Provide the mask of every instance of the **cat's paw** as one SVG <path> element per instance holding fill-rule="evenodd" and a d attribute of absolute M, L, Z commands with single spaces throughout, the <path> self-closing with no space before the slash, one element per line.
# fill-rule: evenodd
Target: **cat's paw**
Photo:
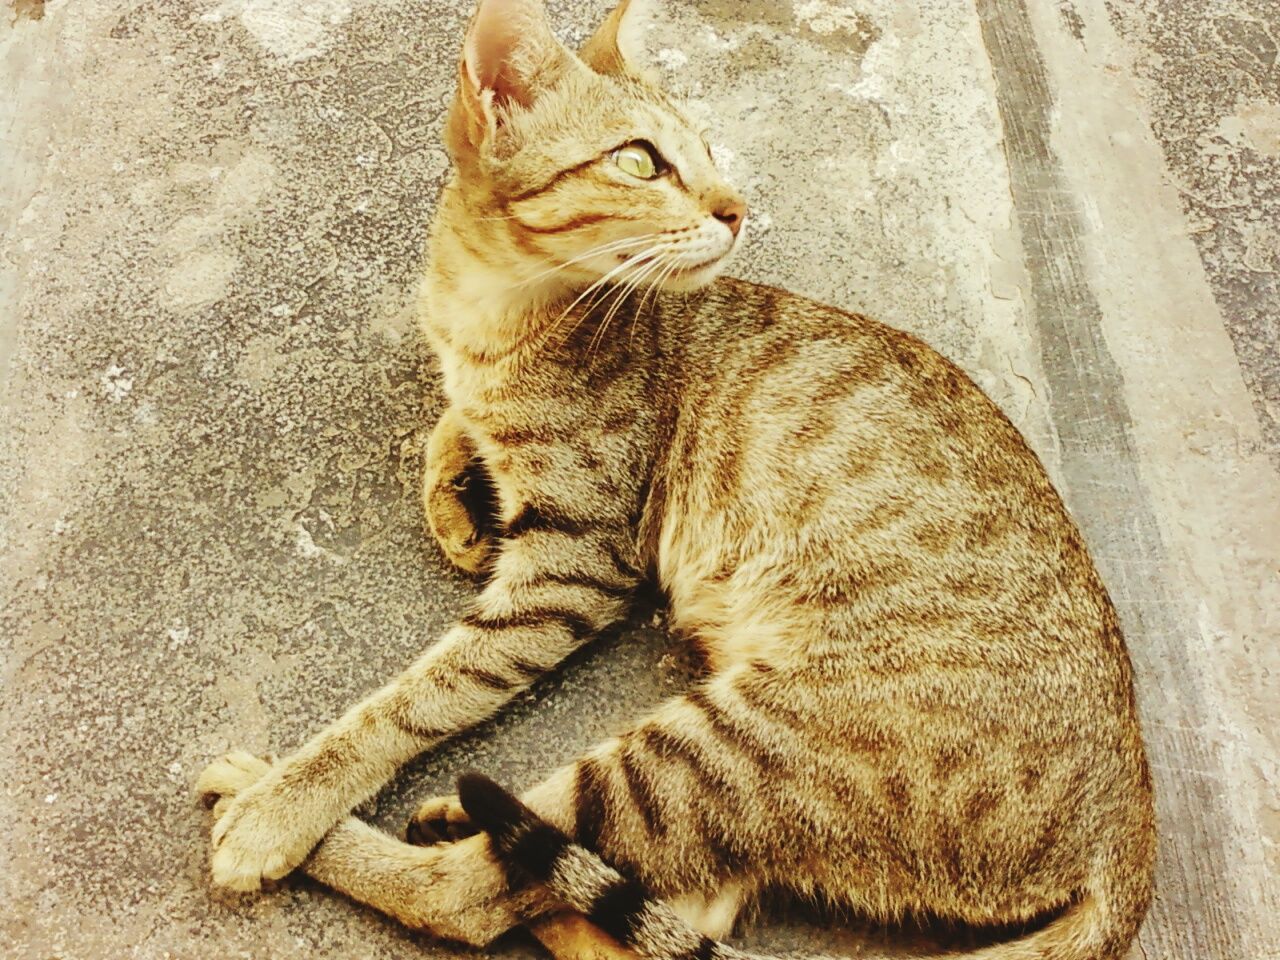
<path fill-rule="evenodd" d="M 494 549 L 495 539 L 486 528 L 494 510 L 492 485 L 482 466 L 476 461 L 469 461 L 460 469 L 452 472 L 443 468 L 458 465 L 446 463 L 429 465 L 424 477 L 423 498 L 428 527 L 449 561 L 467 573 L 477 574 L 484 570 Z"/>
<path fill-rule="evenodd" d="M 213 802 L 212 812 L 215 822 L 223 816 L 234 797 L 248 789 L 271 770 L 271 762 L 243 751 L 234 751 L 210 763 L 197 779 L 196 790 L 203 797 Z"/>
<path fill-rule="evenodd" d="M 477 833 L 455 796 L 433 798 L 423 803 L 415 812 L 406 826 L 406 841 L 421 847 L 464 839 Z"/>
<path fill-rule="evenodd" d="M 300 865 L 333 824 L 306 815 L 305 803 L 287 793 L 276 768 L 262 769 L 263 762 L 242 753 L 233 753 L 210 765 L 202 775 L 198 785 L 203 793 L 220 795 L 211 837 L 212 845 L 211 870 L 214 883 L 238 891 L 260 890 L 263 880 L 280 879 Z M 252 783 L 247 781 L 252 773 L 257 777 Z"/>

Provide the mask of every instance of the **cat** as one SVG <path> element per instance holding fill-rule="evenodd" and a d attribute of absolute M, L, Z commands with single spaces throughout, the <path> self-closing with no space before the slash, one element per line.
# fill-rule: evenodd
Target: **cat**
<path fill-rule="evenodd" d="M 348 816 L 410 758 L 479 721 L 626 613 L 636 589 L 652 575 L 667 595 L 672 628 L 700 649 L 707 671 L 695 688 L 524 793 L 523 802 L 545 823 L 632 878 L 630 918 L 655 895 L 702 937 L 723 938 L 744 908 L 777 889 L 851 908 L 878 921 L 920 916 L 979 925 L 1016 924 L 1060 912 L 1029 937 L 972 954 L 983 957 L 1121 958 L 1151 900 L 1155 838 L 1152 793 L 1126 652 L 1114 609 L 1077 531 L 1039 462 L 1001 411 L 958 369 L 911 335 L 776 289 L 721 276 L 748 212 L 680 105 L 645 74 L 638 52 L 639 13 L 624 0 L 576 55 L 553 37 L 539 0 L 481 0 L 465 37 L 445 138 L 453 169 L 431 225 L 422 328 L 441 365 L 449 405 L 429 437 L 422 496 L 429 526 L 450 562 L 487 578 L 471 610 L 409 668 L 274 766 L 238 751 L 210 764 L 198 787 L 215 797 L 211 866 L 216 884 L 249 891 L 296 868 L 417 928 L 478 945 L 525 921 L 561 960 L 661 948 L 573 910 L 572 885 L 526 864 L 483 831 L 466 837 L 468 817 L 455 797 L 427 801 L 410 831 L 431 842 L 448 823 L 459 840 L 407 844 Z M 489 485 L 493 518 L 478 515 L 474 484 Z"/>

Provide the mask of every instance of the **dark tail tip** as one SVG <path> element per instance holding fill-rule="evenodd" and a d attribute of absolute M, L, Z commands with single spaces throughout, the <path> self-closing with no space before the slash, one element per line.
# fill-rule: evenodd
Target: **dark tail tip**
<path fill-rule="evenodd" d="M 457 784 L 459 801 L 474 826 L 489 834 L 496 854 L 514 877 L 532 878 L 539 882 L 548 882 L 558 860 L 570 843 L 569 838 L 555 827 L 544 821 L 508 791 L 487 777 L 476 773 L 469 773 L 459 777 Z"/>
<path fill-rule="evenodd" d="M 460 803 L 473 825 L 497 838 L 505 837 L 523 822 L 531 818 L 531 812 L 513 795 L 491 779 L 479 773 L 465 773 L 458 778 L 457 790 Z"/>

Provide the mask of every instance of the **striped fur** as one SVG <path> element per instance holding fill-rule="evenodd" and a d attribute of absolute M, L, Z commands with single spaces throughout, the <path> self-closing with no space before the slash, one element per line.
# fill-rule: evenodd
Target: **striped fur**
<path fill-rule="evenodd" d="M 742 908 L 774 888 L 842 905 L 879 921 L 924 915 L 967 924 L 1019 924 L 1061 910 L 1044 931 L 980 956 L 1119 960 L 1150 902 L 1154 849 L 1153 803 L 1126 653 L 1114 610 L 1077 531 L 1041 466 L 1011 424 L 962 372 L 918 340 L 879 324 L 775 289 L 718 277 L 746 212 L 680 108 L 633 67 L 618 39 L 631 14 L 625 2 L 576 57 L 554 39 L 537 0 L 483 0 L 464 43 L 457 96 L 444 134 L 455 172 L 436 209 L 422 303 L 423 330 L 441 364 L 449 405 L 430 439 L 422 496 L 429 526 L 450 561 L 487 577 L 473 607 L 404 672 L 272 768 L 237 753 L 211 764 L 201 787 L 222 797 L 213 831 L 213 879 L 242 890 L 295 868 L 415 926 L 479 945 L 526 920 L 561 960 L 611 956 L 621 949 L 602 930 L 654 957 L 715 954 Z M 671 624 L 700 651 L 708 669 L 695 688 L 529 789 L 522 803 L 575 844 L 529 826 L 555 849 L 473 835 L 455 798 L 431 799 L 417 817 L 417 836 L 463 838 L 415 847 L 377 833 L 346 816 L 412 756 L 484 718 L 626 612 L 638 584 L 652 575 L 669 598 Z M 640 140 L 663 172 L 647 180 L 621 170 L 614 149 Z M 569 852 L 590 899 L 546 863 Z M 618 887 L 595 854 L 640 884 Z"/>
<path fill-rule="evenodd" d="M 458 779 L 459 803 L 474 825 L 489 835 L 492 851 L 507 872 L 512 890 L 535 884 L 545 887 L 560 901 L 624 948 L 648 960 L 773 960 L 777 958 L 741 952 L 698 931 L 638 883 L 623 876 L 591 850 L 572 841 L 565 833 L 548 823 L 491 779 L 479 774 L 466 774 Z M 1022 940 L 967 954 L 969 960 L 1030 960 L 1077 955 L 1072 946 L 1088 936 L 1095 904 L 1076 904 L 1042 930 Z"/>
<path fill-rule="evenodd" d="M 694 930 L 662 902 L 651 897 L 643 886 L 622 876 L 590 850 L 571 841 L 565 833 L 545 821 L 493 781 L 479 774 L 468 774 L 458 778 L 459 803 L 473 824 L 489 834 L 493 851 L 509 874 L 512 889 L 533 883 L 544 885 L 560 900 L 621 945 L 653 960 L 737 960 L 746 956 Z"/>

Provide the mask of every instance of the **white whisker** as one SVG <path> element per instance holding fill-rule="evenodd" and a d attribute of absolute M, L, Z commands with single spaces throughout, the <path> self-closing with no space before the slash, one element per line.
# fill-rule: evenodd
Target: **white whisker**
<path fill-rule="evenodd" d="M 572 258 L 513 285 L 514 288 L 527 285 L 582 261 L 604 253 L 619 251 L 641 243 L 647 242 L 661 235 L 657 233 L 652 233 L 609 242 L 588 250 Z"/>
<path fill-rule="evenodd" d="M 591 340 L 588 349 L 589 354 L 603 341 L 605 332 L 622 304 L 645 278 L 660 270 L 666 261 L 663 257 L 659 256 L 641 265 L 635 276 L 618 285 L 620 289 L 618 294 Z"/>
<path fill-rule="evenodd" d="M 659 251 L 656 243 L 650 248 L 635 254 L 599 278 L 579 294 L 561 313 L 552 324 L 539 343 L 540 347 L 556 331 L 566 316 L 585 298 L 604 287 L 612 280 L 644 259 Z M 566 335 L 565 340 L 572 334 L 595 306 L 594 301 Z"/>
<path fill-rule="evenodd" d="M 647 304 L 651 304 L 652 308 L 656 309 L 662 286 L 669 277 L 679 266 L 679 260 L 671 259 L 664 270 L 651 280 L 633 316 L 629 338 L 629 342 L 633 342 L 637 323 Z"/>

